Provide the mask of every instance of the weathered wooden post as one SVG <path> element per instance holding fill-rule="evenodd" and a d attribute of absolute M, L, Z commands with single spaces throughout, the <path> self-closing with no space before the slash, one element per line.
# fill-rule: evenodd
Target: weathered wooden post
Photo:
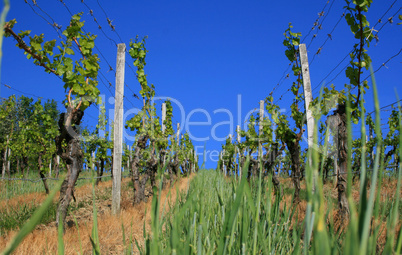
<path fill-rule="evenodd" d="M 129 154 L 128 156 L 127 165 L 127 171 L 130 172 L 130 164 L 132 156 L 132 150 L 131 152 L 130 147 L 131 146 L 127 145 L 127 150 Z"/>
<path fill-rule="evenodd" d="M 177 123 L 177 127 L 176 136 L 177 144 L 179 144 L 180 130 L 180 123 Z"/>
<path fill-rule="evenodd" d="M 166 128 L 165 124 L 166 116 L 166 103 L 162 103 L 162 133 L 164 133 Z"/>
<path fill-rule="evenodd" d="M 8 146 L 7 164 L 7 172 L 10 179 L 11 175 L 11 168 L 10 170 L 11 164 L 11 159 L 10 161 L 11 157 L 11 150 Z"/>
<path fill-rule="evenodd" d="M 9 137 L 7 134 L 7 144 L 5 150 L 4 149 L 3 161 L 2 174 L 2 178 L 5 178 L 5 176 L 7 165 L 7 155 L 8 149 Z"/>
<path fill-rule="evenodd" d="M 55 171 L 55 178 L 58 178 L 59 174 L 60 166 L 60 156 L 58 155 L 56 155 Z"/>
<path fill-rule="evenodd" d="M 238 166 L 239 176 L 239 180 L 241 179 L 242 173 L 242 153 L 238 147 Z M 237 130 L 236 128 L 237 136 L 237 142 L 240 143 L 240 125 L 237 125 Z"/>
<path fill-rule="evenodd" d="M 112 214 L 115 215 L 120 213 L 121 186 L 121 178 L 122 156 L 122 152 L 123 120 L 123 105 L 124 85 L 125 51 L 127 46 L 123 43 L 118 44 L 117 52 L 116 69 L 115 101 L 114 124 L 114 138 L 113 161 L 113 168 L 112 197 Z"/>
<path fill-rule="evenodd" d="M 264 111 L 264 101 L 262 100 L 260 100 L 259 105 L 259 136 L 258 147 L 259 145 L 258 153 L 258 157 L 259 161 L 261 159 L 263 154 L 262 147 L 262 135 L 263 129 Z"/>
<path fill-rule="evenodd" d="M 313 145 L 314 137 L 314 133 L 315 121 L 310 108 L 310 104 L 313 99 L 312 98 L 311 82 L 310 78 L 309 67 L 307 52 L 306 45 L 301 43 L 299 46 L 299 51 L 302 71 L 303 83 L 305 103 L 305 107 L 307 122 L 308 144 L 309 151 L 311 150 Z M 313 185 L 312 190 L 315 191 L 316 171 L 313 171 Z M 311 152 L 307 162 L 308 162 L 312 170 L 312 163 Z"/>

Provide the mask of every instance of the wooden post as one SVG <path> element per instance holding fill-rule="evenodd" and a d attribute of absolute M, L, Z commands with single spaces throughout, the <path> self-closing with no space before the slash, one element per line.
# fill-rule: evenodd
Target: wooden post
<path fill-rule="evenodd" d="M 179 143 L 180 129 L 180 123 L 177 123 L 177 125 L 176 138 L 178 145 Z"/>
<path fill-rule="evenodd" d="M 4 151 L 3 159 L 2 174 L 2 178 L 5 178 L 5 174 L 7 166 L 7 160 L 6 162 L 7 154 L 7 150 L 8 152 L 7 147 Z"/>
<path fill-rule="evenodd" d="M 129 154 L 128 156 L 127 165 L 127 169 L 129 173 L 130 171 L 130 163 L 132 154 L 131 153 L 130 147 L 131 146 L 127 145 L 127 150 Z"/>
<path fill-rule="evenodd" d="M 259 113 L 259 119 L 260 117 L 259 125 L 259 142 L 258 159 L 261 159 L 263 154 L 262 147 L 262 135 L 263 129 L 264 111 L 264 101 L 262 100 L 260 100 L 259 105 L 260 106 Z"/>
<path fill-rule="evenodd" d="M 166 116 L 166 103 L 162 103 L 162 133 L 164 133 L 166 128 L 165 124 Z"/>
<path fill-rule="evenodd" d="M 305 103 L 305 107 L 307 118 L 308 143 L 310 150 L 312 145 L 314 136 L 314 129 L 315 121 L 312 115 L 312 112 L 310 108 L 309 110 L 309 105 L 312 100 L 311 82 L 310 79 L 309 67 L 307 54 L 306 45 L 304 44 L 300 44 L 299 49 L 300 53 L 300 58 L 302 70 L 303 82 L 304 91 Z"/>
<path fill-rule="evenodd" d="M 231 170 L 229 165 L 226 170 L 227 170 L 227 174 L 228 176 L 232 174 L 228 171 L 232 171 Z M 232 134 L 229 134 L 230 143 L 232 143 Z M 229 161 L 228 162 L 229 164 Z"/>
<path fill-rule="evenodd" d="M 197 158 L 196 153 L 194 148 L 193 152 L 194 158 L 194 164 L 193 162 L 194 168 L 194 172 L 196 172 L 196 167 L 195 167 L 197 160 Z"/>
<path fill-rule="evenodd" d="M 242 172 L 241 159 L 241 152 L 239 148 L 238 151 L 238 163 L 239 175 L 239 179 L 241 179 Z M 240 143 L 240 125 L 237 125 L 236 134 L 237 132 L 237 142 Z"/>
<path fill-rule="evenodd" d="M 11 171 L 10 166 L 11 166 L 10 162 L 11 154 L 11 150 L 12 149 L 8 148 L 7 164 L 7 172 L 10 179 L 11 175 Z"/>
<path fill-rule="evenodd" d="M 190 162 L 193 157 L 191 149 L 189 152 L 189 158 L 188 156 L 189 160 Z M 189 169 L 190 167 L 189 172 L 192 173 L 193 172 L 192 165 L 193 164 L 189 164 Z"/>
<path fill-rule="evenodd" d="M 117 51 L 116 70 L 115 101 L 114 124 L 114 138 L 113 161 L 113 168 L 112 197 L 112 214 L 116 215 L 120 213 L 121 187 L 121 174 L 122 162 L 123 122 L 123 101 L 124 89 L 125 55 L 126 45 L 123 43 L 118 44 Z"/>
<path fill-rule="evenodd" d="M 95 152 L 92 152 L 91 156 L 92 160 L 91 170 L 94 171 L 95 171 Z"/>
<path fill-rule="evenodd" d="M 2 178 L 5 178 L 6 164 L 7 160 L 6 162 L 7 154 L 7 146 L 4 151 L 3 159 L 2 174 Z"/>
<path fill-rule="evenodd" d="M 52 171 L 52 158 L 50 159 L 49 168 L 49 177 L 51 177 Z"/>
<path fill-rule="evenodd" d="M 237 132 L 237 142 L 240 143 L 240 125 L 237 125 L 236 134 Z"/>
<path fill-rule="evenodd" d="M 223 149 L 220 153 L 220 159 L 222 163 L 222 169 L 221 169 L 224 174 L 224 167 L 223 154 L 224 150 Z"/>
<path fill-rule="evenodd" d="M 308 147 L 311 151 L 313 145 L 315 121 L 310 108 L 309 107 L 310 103 L 313 99 L 312 96 L 311 83 L 309 69 L 308 59 L 306 45 L 300 43 L 299 48 L 300 59 L 302 71 L 303 83 L 305 103 L 305 108 L 307 120 L 308 143 Z M 316 174 L 314 170 L 313 175 L 313 185 L 312 190 L 315 191 L 315 182 L 316 178 L 315 174 Z M 308 163 L 312 168 L 312 163 L 311 153 L 308 159 Z"/>
<path fill-rule="evenodd" d="M 2 174 L 2 178 L 5 178 L 5 174 L 7 166 L 7 155 L 8 149 L 9 137 L 7 134 L 7 143 L 6 147 L 4 151 L 3 160 Z"/>
<path fill-rule="evenodd" d="M 56 157 L 55 172 L 55 178 L 58 178 L 60 169 L 60 158 L 58 154 Z"/>

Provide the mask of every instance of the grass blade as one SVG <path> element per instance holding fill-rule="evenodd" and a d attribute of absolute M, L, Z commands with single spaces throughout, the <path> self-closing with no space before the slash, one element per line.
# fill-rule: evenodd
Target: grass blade
<path fill-rule="evenodd" d="M 43 215 L 46 213 L 48 208 L 49 208 L 53 201 L 53 199 L 58 191 L 60 190 L 63 180 L 62 180 L 58 182 L 56 186 L 45 200 L 42 205 L 38 208 L 29 220 L 21 229 L 18 233 L 11 241 L 7 246 L 5 250 L 1 254 L 7 255 L 12 253 L 28 234 L 33 231 L 36 226 L 40 221 L 41 220 Z"/>

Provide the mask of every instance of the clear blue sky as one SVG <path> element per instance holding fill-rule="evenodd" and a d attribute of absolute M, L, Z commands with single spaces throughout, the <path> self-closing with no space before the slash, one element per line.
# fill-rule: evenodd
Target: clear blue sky
<path fill-rule="evenodd" d="M 148 53 L 146 71 L 149 81 L 155 85 L 157 96 L 175 98 L 183 107 L 186 116 L 181 116 L 179 108 L 174 105 L 174 123 L 188 118 L 191 111 L 201 108 L 189 118 L 191 122 L 208 122 L 207 113 L 210 117 L 210 124 L 189 127 L 189 131 L 194 137 L 210 139 L 206 141 L 195 141 L 195 146 L 206 146 L 206 150 L 220 150 L 222 141 L 216 141 L 212 136 L 212 130 L 218 138 L 224 138 L 235 130 L 230 130 L 228 110 L 233 116 L 233 128 L 244 120 L 246 113 L 258 107 L 258 102 L 266 97 L 280 80 L 288 65 L 288 61 L 284 54 L 283 34 L 290 21 L 294 25 L 293 31 L 302 33 L 303 37 L 307 35 L 324 7 L 324 16 L 318 21 L 323 25 L 321 30 L 314 29 L 304 41 L 308 45 L 309 61 L 331 33 L 332 37 L 324 46 L 310 66 L 312 87 L 316 87 L 352 48 L 355 41 L 344 19 L 340 21 L 335 30 L 331 32 L 343 12 L 344 1 L 332 0 L 326 6 L 326 1 L 129 1 L 84 0 L 102 27 L 102 32 L 89 13 L 89 9 L 79 0 L 63 0 L 68 9 L 59 1 L 36 1 L 38 6 L 29 5 L 22 0 L 11 0 L 11 9 L 6 20 L 17 19 L 16 30 L 32 30 L 32 34 L 44 33 L 47 40 L 57 38 L 57 33 L 48 23 L 54 21 L 65 28 L 70 18 L 69 10 L 73 13 L 84 12 L 85 30 L 97 34 L 96 44 L 100 51 L 102 73 L 114 85 L 114 72 L 109 72 L 108 62 L 114 69 L 116 60 L 116 45 L 108 37 L 118 43 L 123 42 L 127 44 L 136 36 L 148 36 L 147 45 Z M 0 97 L 7 97 L 13 94 L 20 95 L 21 93 L 3 86 L 6 84 L 30 97 L 30 94 L 62 101 L 65 94 L 61 81 L 31 63 L 15 45 L 15 40 L 6 37 L 3 46 L 3 58 Z M 397 13 L 401 14 L 402 1 L 397 1 L 374 29 L 378 30 L 384 25 L 378 35 L 380 40 L 371 44 L 368 53 L 372 57 L 374 70 L 401 50 L 402 28 L 396 15 L 392 23 L 386 23 L 387 19 Z M 401 75 L 402 65 L 402 53 L 388 62 L 376 75 L 379 88 L 380 105 L 385 105 L 396 101 L 395 88 L 402 97 Z M 131 88 L 125 87 L 125 102 L 126 110 L 141 106 L 141 102 L 131 96 L 133 91 L 138 94 L 139 86 L 131 69 L 126 65 L 126 83 Z M 367 17 L 372 27 L 387 10 L 395 0 L 377 1 L 372 4 Z M 91 105 L 84 117 L 84 125 L 95 126 L 98 110 Z M 291 80 L 287 79 L 275 90 L 274 99 L 278 99 L 291 86 Z M 279 102 L 280 106 L 288 111 L 292 99 L 290 91 Z M 348 58 L 324 80 L 325 84 L 332 80 L 347 63 Z M 332 83 L 338 88 L 342 88 L 346 81 L 344 71 Z M 371 89 L 365 96 L 368 110 L 373 110 Z M 98 86 L 107 99 L 112 95 L 101 81 Z M 113 32 L 108 25 L 106 17 L 110 18 L 118 33 Z M 205 167 L 215 167 L 216 163 L 209 160 Z M 108 114 L 114 106 L 107 103 Z M 127 54 L 126 59 L 133 69 L 132 62 Z M 218 122 L 223 124 L 212 129 Z M 241 96 L 241 107 L 237 105 Z M 317 38 L 310 41 L 315 33 Z M 114 87 L 109 88 L 114 94 Z"/>

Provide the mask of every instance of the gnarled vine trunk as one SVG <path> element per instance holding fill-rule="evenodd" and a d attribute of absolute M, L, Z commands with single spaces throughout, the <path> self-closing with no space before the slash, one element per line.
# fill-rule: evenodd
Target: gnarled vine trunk
<path fill-rule="evenodd" d="M 105 160 L 102 158 L 100 158 L 100 163 L 97 162 L 95 163 L 97 168 L 97 177 L 95 185 L 98 186 L 99 182 L 101 182 L 101 177 L 103 176 L 105 164 Z"/>
<path fill-rule="evenodd" d="M 46 177 L 42 171 L 42 154 L 39 154 L 38 161 L 39 168 L 39 172 L 40 178 L 41 178 L 44 185 L 45 190 L 46 194 L 49 194 L 49 189 L 46 179 Z"/>
<path fill-rule="evenodd" d="M 250 160 L 248 172 L 248 181 L 250 181 L 251 176 L 254 180 L 257 176 L 258 179 L 258 175 L 259 161 L 255 159 L 250 157 Z"/>
<path fill-rule="evenodd" d="M 300 163 L 300 159 L 299 154 L 300 156 L 300 150 L 299 141 L 296 137 L 294 140 L 290 139 L 287 141 L 286 145 L 287 145 L 291 160 L 291 175 L 295 190 L 293 201 L 294 204 L 298 204 L 300 201 L 300 194 L 299 196 L 300 190 L 300 182 L 301 176 Z"/>
<path fill-rule="evenodd" d="M 186 159 L 182 162 L 181 166 L 183 174 L 185 177 L 187 174 Z"/>
<path fill-rule="evenodd" d="M 180 166 L 179 155 L 176 153 L 173 159 L 170 163 L 170 168 L 169 166 L 170 174 L 170 184 L 172 184 L 174 180 L 180 173 Z"/>
<path fill-rule="evenodd" d="M 147 171 L 150 178 L 151 183 L 151 187 L 154 187 L 155 185 L 155 180 L 157 169 L 158 164 L 158 160 L 155 155 L 155 148 L 154 146 L 151 152 L 150 157 L 150 158 L 147 163 Z"/>
<path fill-rule="evenodd" d="M 68 207 L 73 197 L 74 199 L 74 187 L 80 172 L 83 166 L 83 155 L 80 144 L 78 131 L 76 126 L 79 125 L 83 116 L 83 111 L 69 107 L 65 113 L 60 114 L 59 127 L 60 135 L 55 138 L 57 153 L 65 163 L 67 170 L 67 174 L 62 184 L 60 191 L 60 196 L 56 216 L 56 221 L 57 225 L 61 223 L 65 226 L 65 220 L 67 215 Z M 66 145 L 63 146 L 64 141 Z"/>
<path fill-rule="evenodd" d="M 274 168 L 275 166 L 275 162 L 277 158 L 282 152 L 284 148 L 284 146 L 282 146 L 278 151 L 278 147 L 277 143 L 272 145 L 272 150 L 267 153 L 263 159 L 263 164 L 265 171 L 266 169 L 265 175 L 269 174 L 270 172 L 272 175 L 272 182 L 274 186 L 275 193 L 278 194 L 276 193 L 282 194 L 281 188 L 279 180 L 276 175 Z"/>
<path fill-rule="evenodd" d="M 145 135 L 138 138 L 132 159 L 132 162 L 130 162 L 131 169 L 132 175 L 132 179 L 134 190 L 134 196 L 133 203 L 136 204 L 140 203 L 145 198 L 141 196 L 140 186 L 141 186 L 140 182 L 139 173 L 139 164 L 141 155 L 141 151 L 145 149 L 147 140 L 148 140 L 148 136 Z"/>
<path fill-rule="evenodd" d="M 339 212 L 342 219 L 348 219 L 350 214 L 348 202 L 346 195 L 347 184 L 346 179 L 347 181 L 347 138 L 346 115 L 346 108 L 344 104 L 340 104 L 337 109 L 332 116 L 328 116 L 327 123 L 334 134 L 334 139 L 337 146 L 338 154 L 338 160 L 339 170 L 337 176 L 337 182 L 338 200 Z"/>

